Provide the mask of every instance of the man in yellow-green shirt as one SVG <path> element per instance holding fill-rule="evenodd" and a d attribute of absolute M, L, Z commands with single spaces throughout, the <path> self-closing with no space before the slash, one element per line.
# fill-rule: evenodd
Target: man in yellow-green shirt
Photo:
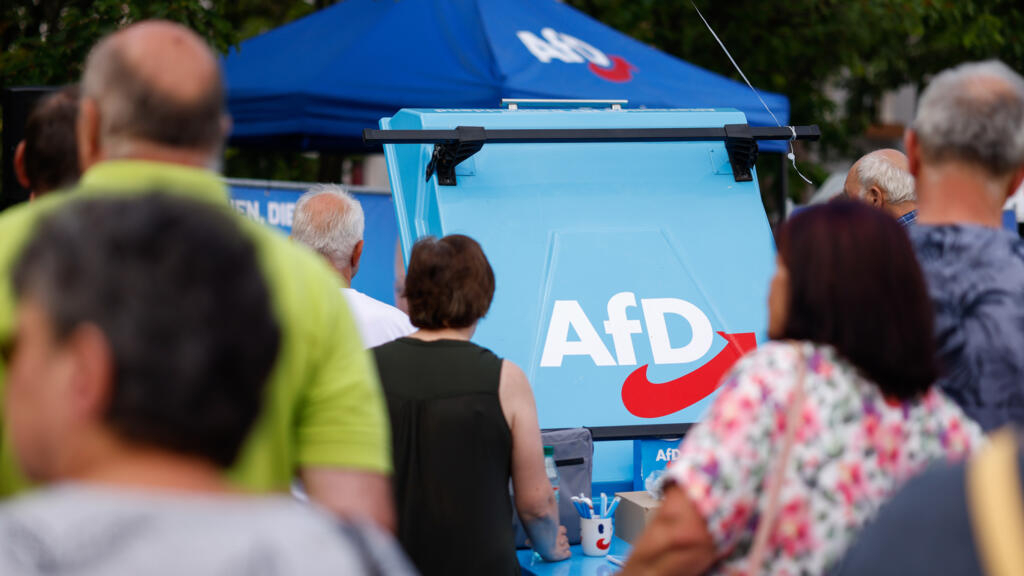
<path fill-rule="evenodd" d="M 386 411 L 373 363 L 363 349 L 352 318 L 340 294 L 336 278 L 318 256 L 289 242 L 283 235 L 235 216 L 257 249 L 282 332 L 282 342 L 267 390 L 266 407 L 230 475 L 242 488 L 261 491 L 287 490 L 294 477 L 301 478 L 310 497 L 342 516 L 366 518 L 393 529 L 393 513 L 390 488 L 390 448 Z M 140 195 L 155 191 L 178 194 L 229 209 L 227 189 L 211 167 L 216 164 L 230 124 L 224 111 L 224 89 L 217 61 L 209 47 L 191 31 L 173 23 L 154 21 L 137 24 L 105 38 L 91 51 L 82 80 L 82 98 L 77 133 L 83 177 L 75 189 L 0 213 L 0 338 L 7 342 L 13 332 L 15 303 L 10 283 L 10 269 L 41 215 L 77 198 L 104 195 Z M 6 440 L 0 448 L 0 497 L 26 488 Z M 3 392 L 6 366 L 0 361 L 0 388 Z"/>

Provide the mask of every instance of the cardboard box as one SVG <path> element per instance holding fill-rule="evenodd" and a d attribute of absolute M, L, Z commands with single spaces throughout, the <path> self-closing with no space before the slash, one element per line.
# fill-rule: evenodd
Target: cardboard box
<path fill-rule="evenodd" d="M 647 491 L 635 491 L 633 492 L 621 492 L 616 494 L 621 500 L 615 513 L 615 535 L 625 541 L 633 544 L 635 539 L 643 532 L 647 524 L 660 504 L 659 500 L 654 499 Z"/>

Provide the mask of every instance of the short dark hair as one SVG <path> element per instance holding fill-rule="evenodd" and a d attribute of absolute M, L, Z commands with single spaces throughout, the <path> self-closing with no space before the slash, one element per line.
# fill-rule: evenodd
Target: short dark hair
<path fill-rule="evenodd" d="M 413 247 L 405 282 L 405 289 L 411 323 L 419 329 L 463 328 L 470 326 L 487 314 L 496 287 L 493 271 L 480 245 L 468 236 L 456 234 L 441 238 L 427 237 L 417 242 Z"/>
<path fill-rule="evenodd" d="M 24 163 L 26 175 L 34 192 L 43 193 L 71 186 L 78 181 L 80 174 L 76 135 L 76 124 L 79 106 L 79 92 L 77 86 L 72 85 L 43 97 L 35 106 L 27 118 L 24 130 Z"/>
<path fill-rule="evenodd" d="M 937 377 L 933 328 L 933 311 L 923 276 L 906 232 L 893 218 L 881 211 L 854 201 L 840 201 L 803 210 L 785 223 L 777 239 L 780 258 L 789 271 L 790 291 L 788 314 L 781 338 L 808 341 L 831 345 L 886 394 L 902 400 L 912 399 L 927 391 Z"/>
<path fill-rule="evenodd" d="M 13 283 L 18 297 L 29 295 L 41 303 L 51 319 L 58 337 L 65 337 L 84 322 L 98 326 L 108 340 L 114 358 L 115 374 L 105 420 L 112 430 L 128 440 L 205 458 L 225 468 L 234 461 L 261 408 L 264 384 L 278 352 L 279 330 L 271 308 L 270 296 L 258 266 L 255 251 L 225 210 L 156 193 L 136 198 L 74 200 L 44 220 L 16 264 Z"/>

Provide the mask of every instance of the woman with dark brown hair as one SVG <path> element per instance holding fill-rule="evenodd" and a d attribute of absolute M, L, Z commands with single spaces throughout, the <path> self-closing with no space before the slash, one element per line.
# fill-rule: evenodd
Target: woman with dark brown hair
<path fill-rule="evenodd" d="M 429 237 L 415 243 L 404 283 L 410 320 L 418 332 L 374 349 L 391 419 L 393 445 L 395 498 L 398 514 L 398 539 L 423 575 L 518 575 L 508 484 L 512 478 L 516 507 L 536 551 L 549 562 L 569 557 L 569 547 L 564 528 L 559 526 L 555 496 L 544 469 L 543 448 L 532 391 L 524 372 L 514 364 L 471 342 L 478 321 L 487 313 L 496 287 L 493 272 L 479 244 L 467 236 L 452 235 L 439 239 Z"/>
<path fill-rule="evenodd" d="M 905 231 L 887 214 L 859 203 L 841 202 L 808 209 L 789 219 L 778 236 L 778 259 L 769 297 L 769 342 L 741 359 L 724 381 L 706 419 L 689 431 L 669 472 L 660 510 L 637 543 L 624 574 L 677 575 L 712 573 L 780 574 L 823 574 L 839 559 L 857 531 L 900 484 L 931 461 L 962 458 L 982 441 L 980 429 L 932 385 L 936 375 L 930 303 L 921 273 Z"/>

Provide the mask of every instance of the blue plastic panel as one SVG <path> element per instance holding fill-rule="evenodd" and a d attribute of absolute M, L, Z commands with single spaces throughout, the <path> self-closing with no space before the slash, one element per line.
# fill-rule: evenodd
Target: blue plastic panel
<path fill-rule="evenodd" d="M 737 356 L 765 338 L 767 287 L 773 267 L 774 246 L 756 182 L 735 183 L 723 142 L 535 144 L 490 144 L 456 168 L 457 186 L 438 186 L 436 176 L 423 180 L 433 146 L 413 144 L 385 146 L 403 248 L 407 258 L 413 242 L 424 235 L 466 234 L 480 241 L 495 271 L 498 286 L 490 313 L 481 323 L 474 340 L 520 365 L 532 381 L 542 427 L 607 426 L 697 422 L 703 415 L 721 375 Z M 714 127 L 747 122 L 736 110 L 419 110 L 405 110 L 380 122 L 384 129 L 450 129 L 460 125 L 493 128 L 585 128 Z"/>

